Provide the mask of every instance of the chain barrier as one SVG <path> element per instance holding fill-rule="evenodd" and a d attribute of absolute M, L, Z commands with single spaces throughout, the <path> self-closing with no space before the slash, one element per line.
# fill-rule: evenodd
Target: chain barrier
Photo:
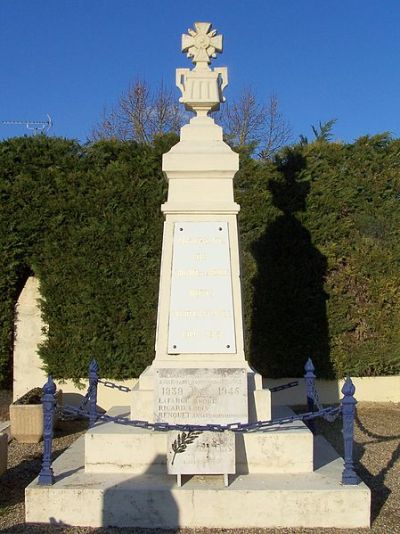
<path fill-rule="evenodd" d="M 132 391 L 132 389 L 126 386 L 117 384 L 110 381 L 102 380 L 103 379 L 98 379 L 98 383 L 100 383 L 106 387 L 119 390 L 119 391 L 127 393 Z"/>
<path fill-rule="evenodd" d="M 212 424 L 206 424 L 202 425 L 196 424 L 171 424 L 163 422 L 151 422 L 140 420 L 134 420 L 121 416 L 113 416 L 103 413 L 97 412 L 97 419 L 109 422 L 153 430 L 164 431 L 176 430 L 179 431 L 212 431 L 223 432 L 228 430 L 236 432 L 247 432 L 265 429 L 272 426 L 288 424 L 297 421 L 303 421 L 315 419 L 319 417 L 336 416 L 341 411 L 341 407 L 329 407 L 321 409 L 317 412 L 307 412 L 287 417 L 251 423 L 244 423 Z M 67 405 L 62 410 L 68 414 L 80 415 L 86 417 L 90 417 L 84 410 Z"/>
<path fill-rule="evenodd" d="M 297 381 L 293 381 L 286 384 L 281 385 L 270 388 L 269 389 L 270 392 L 273 393 L 287 389 L 297 386 L 299 382 Z"/>
<path fill-rule="evenodd" d="M 307 421 L 322 417 L 329 422 L 333 422 L 341 414 L 341 407 L 331 407 L 323 408 L 319 396 L 315 383 L 312 393 L 314 402 L 317 408 L 317 412 L 309 412 L 284 418 L 265 421 L 259 421 L 252 423 L 230 423 L 225 425 L 215 424 L 196 425 L 194 424 L 171 424 L 159 422 L 154 423 L 138 420 L 131 420 L 125 417 L 115 417 L 97 412 L 97 419 L 143 428 L 158 430 L 168 430 L 191 431 L 195 430 L 204 431 L 220 431 L 231 430 L 239 432 L 246 432 L 254 430 L 259 430 L 271 426 L 285 424 L 298 420 Z M 68 406 L 57 408 L 57 413 L 65 419 L 72 418 L 77 416 L 90 417 L 85 409 L 95 386 L 91 385 L 80 404 L 78 408 L 72 406 Z M 127 393 L 133 391 L 129 387 L 121 385 L 102 379 L 98 379 L 98 383 L 100 383 L 106 387 Z M 297 386 L 299 382 L 296 380 L 291 382 L 270 388 L 271 393 L 277 392 Z"/>
<path fill-rule="evenodd" d="M 317 408 L 317 410 L 320 410 L 322 407 L 319 396 L 318 391 L 314 382 L 312 393 L 313 400 Z"/>
<path fill-rule="evenodd" d="M 72 413 L 67 413 L 61 406 L 57 406 L 55 411 L 58 417 L 65 421 L 74 419 L 78 416 L 89 416 L 85 409 L 90 399 L 92 393 L 96 386 L 92 384 L 93 385 L 89 385 L 88 389 L 79 406 L 76 412 Z M 128 393 L 132 391 L 129 387 L 117 384 L 107 380 L 98 379 L 98 383 L 100 383 L 106 387 Z"/>
<path fill-rule="evenodd" d="M 315 382 L 314 384 L 312 394 L 313 400 L 316 406 L 318 411 L 319 411 L 323 410 L 323 406 L 320 400 L 317 388 L 316 387 Z M 340 409 L 338 412 L 330 413 L 325 414 L 323 417 L 327 422 L 333 423 L 339 415 L 340 413 Z"/>
<path fill-rule="evenodd" d="M 152 422 L 137 420 L 132 420 L 125 417 L 116 417 L 98 412 L 96 414 L 98 420 L 103 420 L 120 424 L 156 430 L 203 431 L 221 431 L 230 430 L 238 432 L 248 432 L 254 430 L 260 430 L 275 425 L 281 425 L 300 420 L 307 421 L 322 417 L 329 422 L 333 422 L 341 413 L 341 407 L 331 407 L 323 408 L 319 396 L 315 383 L 311 394 L 318 411 L 314 412 L 308 412 L 283 418 L 264 421 L 259 421 L 252 423 L 230 423 L 225 425 L 217 424 L 206 424 L 202 425 L 194 424 L 172 424 L 161 422 Z M 68 406 L 57 408 L 57 414 L 65 419 L 79 416 L 90 417 L 85 408 L 89 401 L 92 393 L 97 385 L 89 385 L 87 392 L 78 407 Z M 99 378 L 97 382 L 111 389 L 116 389 L 119 391 L 127 393 L 133 391 L 129 387 L 105 380 Z M 291 382 L 270 388 L 271 393 L 272 393 L 298 386 L 298 381 Z"/>
<path fill-rule="evenodd" d="M 79 406 L 79 409 L 83 410 L 89 401 L 94 388 L 96 387 L 93 385 L 89 385 L 88 390 L 86 394 L 81 402 Z"/>
<path fill-rule="evenodd" d="M 55 411 L 56 415 L 63 420 L 68 421 L 66 420 L 71 420 L 75 419 L 77 415 L 82 415 L 80 414 L 74 414 L 70 413 L 70 414 L 66 413 L 63 406 L 58 406 L 57 404 Z M 79 411 L 85 414 L 87 414 L 87 413 L 84 409 L 88 403 L 94 387 L 93 385 L 89 385 L 88 389 L 80 404 L 78 408 Z"/>

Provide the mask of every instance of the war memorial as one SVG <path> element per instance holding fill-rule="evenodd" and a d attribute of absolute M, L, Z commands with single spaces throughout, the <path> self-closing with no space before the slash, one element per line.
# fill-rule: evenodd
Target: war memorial
<path fill-rule="evenodd" d="M 56 460 L 51 464 L 51 425 L 55 386 L 50 378 L 44 389 L 45 432 L 43 466 L 40 475 L 26 488 L 26 522 L 100 527 L 104 526 L 164 528 L 209 528 L 326 527 L 349 528 L 368 527 L 370 523 L 370 491 L 355 473 L 351 456 L 355 402 L 353 386 L 349 378 L 343 389 L 343 400 L 340 406 L 321 408 L 313 395 L 313 367 L 309 361 L 306 374 L 309 412 L 297 416 L 288 407 L 271 405 L 271 391 L 263 388 L 262 377 L 247 365 L 243 339 L 240 267 L 237 217 L 240 207 L 234 200 L 233 179 L 239 167 L 239 156 L 224 142 L 222 129 L 209 115 L 224 102 L 223 92 L 228 83 L 228 68 L 210 68 L 210 62 L 222 49 L 222 38 L 207 22 L 199 22 L 182 37 L 182 49 L 193 62 L 193 68 L 177 68 L 176 83 L 182 94 L 180 102 L 196 115 L 181 130 L 179 143 L 163 156 L 163 171 L 168 181 L 168 199 L 161 207 L 165 218 L 162 251 L 155 353 L 153 363 L 143 372 L 131 393 L 131 406 L 114 406 L 105 416 L 96 411 L 96 391 L 101 373 L 95 361 L 91 364 L 89 376 L 90 386 L 86 397 L 90 420 L 90 429 Z M 321 436 L 314 436 L 309 422 L 318 417 L 333 418 L 342 415 L 346 454 L 344 462 Z"/>

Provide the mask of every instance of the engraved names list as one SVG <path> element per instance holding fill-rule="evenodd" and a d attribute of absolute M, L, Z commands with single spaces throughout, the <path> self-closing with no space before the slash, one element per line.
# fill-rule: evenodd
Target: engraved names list
<path fill-rule="evenodd" d="M 174 225 L 173 251 L 168 338 L 168 354 L 193 353 L 236 353 L 229 240 L 228 227 L 227 222 L 206 222 L 179 222 Z"/>
<path fill-rule="evenodd" d="M 154 405 L 155 420 L 159 422 L 204 424 L 209 423 L 223 423 L 246 422 L 248 413 L 247 402 L 247 373 L 245 369 L 222 368 L 209 369 L 187 368 L 183 369 L 167 368 L 161 368 L 156 370 Z"/>

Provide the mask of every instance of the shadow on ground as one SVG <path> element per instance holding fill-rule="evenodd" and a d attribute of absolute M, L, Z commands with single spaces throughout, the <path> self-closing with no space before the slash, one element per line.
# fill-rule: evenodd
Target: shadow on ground
<path fill-rule="evenodd" d="M 25 488 L 39 473 L 41 468 L 42 450 L 43 444 L 18 444 L 14 439 L 9 445 L 9 460 L 13 454 L 19 454 L 22 460 L 12 467 L 11 467 L 0 477 L 0 508 L 8 508 L 24 501 L 25 495 Z M 53 460 L 57 458 L 83 431 L 87 429 L 87 421 L 63 421 L 57 424 L 60 426 L 55 430 L 55 438 L 53 442 Z M 69 443 L 64 443 L 67 438 Z"/>
<path fill-rule="evenodd" d="M 354 458 L 356 470 L 361 479 L 371 490 L 372 495 L 371 510 L 371 521 L 373 525 L 380 516 L 382 509 L 392 494 L 393 490 L 388 482 L 388 476 L 393 474 L 393 479 L 399 479 L 392 471 L 395 467 L 400 471 L 400 433 L 393 433 L 383 434 L 370 430 L 369 427 L 376 427 L 379 423 L 387 428 L 388 432 L 399 429 L 399 421 L 400 411 L 392 412 L 386 407 L 386 414 L 383 418 L 379 418 L 379 410 L 375 412 L 361 408 L 356 415 L 355 427 Z M 318 418 L 316 425 L 316 432 L 325 436 L 332 445 L 343 458 L 344 450 L 341 429 L 342 422 L 340 417 L 332 424 Z M 370 467 L 369 458 L 376 450 L 377 457 Z M 372 469 L 376 465 L 380 469 L 374 473 Z M 373 418 L 368 412 L 374 413 Z M 382 462 L 382 458 L 388 459 Z"/>

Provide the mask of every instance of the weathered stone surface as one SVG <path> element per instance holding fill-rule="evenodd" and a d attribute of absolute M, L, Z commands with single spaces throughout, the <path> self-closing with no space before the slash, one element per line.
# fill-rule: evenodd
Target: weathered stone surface
<path fill-rule="evenodd" d="M 157 422 L 205 424 L 210 423 L 220 423 L 247 422 L 248 414 L 247 389 L 247 374 L 245 369 L 238 369 L 224 368 L 210 369 L 188 368 L 184 369 L 158 368 L 155 372 L 154 417 Z"/>
<path fill-rule="evenodd" d="M 133 427 L 111 422 L 97 425 L 89 430 L 85 435 L 85 471 L 93 473 L 125 473 L 166 475 L 167 471 L 168 432 Z M 236 474 L 280 474 L 313 472 L 313 434 L 302 421 L 296 421 L 282 426 L 276 425 L 262 432 L 237 433 L 235 439 Z M 286 417 L 294 414 L 292 410 L 282 407 L 275 407 L 273 417 Z M 113 407 L 108 413 L 114 416 L 128 416 L 129 407 Z"/>
<path fill-rule="evenodd" d="M 34 387 L 42 387 L 48 378 L 42 368 L 44 364 L 39 357 L 38 352 L 39 345 L 44 341 L 45 337 L 43 333 L 44 324 L 41 316 L 40 303 L 41 295 L 39 289 L 39 280 L 34 277 L 29 277 L 18 299 L 16 307 L 15 335 L 13 361 L 13 400 L 16 400 Z"/>
<path fill-rule="evenodd" d="M 31 523 L 47 523 L 56 520 L 65 524 L 96 527 L 133 527 L 170 529 L 179 528 L 277 528 L 301 526 L 305 528 L 368 528 L 370 523 L 370 490 L 361 482 L 356 486 L 342 486 L 341 481 L 343 461 L 323 438 L 316 436 L 315 448 L 317 470 L 311 473 L 279 475 L 261 474 L 235 476 L 227 490 L 221 486 L 221 478 L 212 476 L 194 476 L 179 489 L 173 476 L 145 474 L 134 476 L 130 473 L 86 473 L 83 467 L 84 445 L 83 437 L 79 439 L 53 463 L 56 482 L 52 487 L 38 486 L 36 478 L 26 489 L 26 522 Z"/>
<path fill-rule="evenodd" d="M 22 405 L 10 404 L 10 413 L 11 433 L 13 438 L 22 443 L 38 443 L 41 439 L 43 435 L 43 413 L 42 404 L 34 405 Z"/>
<path fill-rule="evenodd" d="M 167 466 L 169 474 L 232 474 L 236 472 L 235 465 L 235 434 L 232 432 L 184 432 L 172 431 L 168 433 Z"/>

